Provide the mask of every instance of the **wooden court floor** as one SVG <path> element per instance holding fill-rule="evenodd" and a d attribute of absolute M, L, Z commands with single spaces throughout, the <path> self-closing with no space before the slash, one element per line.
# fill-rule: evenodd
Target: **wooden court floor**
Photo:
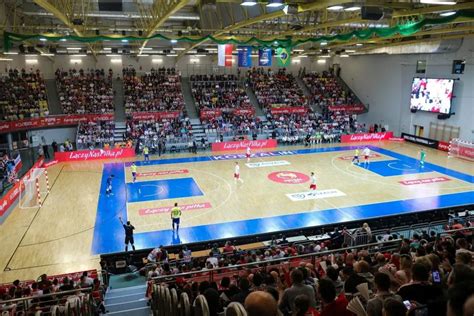
<path fill-rule="evenodd" d="M 370 169 L 378 164 L 382 173 L 389 169 L 413 169 L 417 166 L 391 165 L 385 166 L 384 161 L 394 159 L 382 153 L 371 159 L 371 165 L 367 168 L 354 165 L 348 160 L 354 153 L 353 149 L 313 154 L 252 158 L 250 163 L 277 161 L 285 161 L 285 165 L 250 168 L 246 166 L 246 159 L 239 159 L 242 183 L 233 180 L 234 159 L 184 163 L 139 165 L 138 172 L 144 175 L 137 178 L 137 184 L 131 184 L 131 175 L 129 167 L 124 168 L 127 203 L 121 207 L 135 227 L 137 233 L 149 233 L 170 230 L 170 214 L 164 210 L 176 201 L 181 205 L 199 205 L 199 208 L 183 211 L 182 229 L 200 226 L 264 218 L 273 218 L 284 215 L 343 208 L 382 202 L 396 201 L 474 191 L 474 183 L 434 171 L 384 176 Z M 81 163 L 62 163 L 49 168 L 51 191 L 40 209 L 15 209 L 0 228 L 0 237 L 2 248 L 0 255 L 0 283 L 9 282 L 15 279 L 36 279 L 41 273 L 58 274 L 95 268 L 99 268 L 99 256 L 92 253 L 99 198 L 105 198 L 102 185 L 104 161 Z M 316 172 L 318 190 L 336 190 L 344 194 L 300 201 L 292 201 L 286 194 L 308 192 L 309 182 L 287 184 L 269 179 L 270 173 L 308 173 Z M 447 153 L 427 148 L 427 162 L 474 177 L 474 164 L 460 159 L 448 159 Z M 371 144 L 409 157 L 418 158 L 420 147 L 409 143 L 385 143 L 371 143 Z M 191 180 L 191 193 L 184 197 L 170 198 L 163 192 L 161 180 L 176 180 L 170 191 L 189 190 L 187 186 Z M 446 181 L 420 185 L 404 185 L 399 182 L 427 178 L 448 178 Z M 117 221 L 121 210 L 111 209 L 104 210 L 111 221 Z M 164 156 L 168 158 L 195 157 L 189 153 Z M 122 246 L 122 231 L 114 233 L 114 238 Z M 295 150 L 303 147 L 286 147 L 277 150 Z M 335 144 L 316 147 L 321 148 L 343 145 Z M 158 172 L 174 173 L 177 169 L 179 173 L 163 175 Z M 138 195 L 132 202 L 133 191 Z M 165 194 L 158 199 L 155 195 Z M 346 214 L 349 220 L 353 214 Z"/>

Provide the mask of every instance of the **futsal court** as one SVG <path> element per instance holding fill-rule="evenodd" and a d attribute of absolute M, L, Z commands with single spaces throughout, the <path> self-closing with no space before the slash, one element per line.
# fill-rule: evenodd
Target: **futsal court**
<path fill-rule="evenodd" d="M 150 162 L 144 162 L 141 156 L 136 162 L 138 174 L 136 182 L 132 180 L 130 167 L 132 160 L 107 162 L 67 163 L 54 165 L 48 169 L 51 187 L 42 207 L 35 209 L 15 209 L 0 230 L 5 239 L 2 244 L 0 281 L 35 277 L 41 273 L 91 269 L 99 267 L 99 254 L 123 251 L 124 232 L 119 219 L 128 220 L 135 226 L 135 246 L 140 249 L 173 244 L 187 243 L 292 229 L 392 215 L 474 203 L 474 165 L 467 161 L 448 157 L 446 153 L 436 150 L 427 149 L 427 162 L 422 169 L 418 161 L 420 147 L 409 143 L 375 142 L 368 145 L 371 150 L 370 164 L 351 164 L 354 150 L 366 146 L 322 145 L 310 148 L 298 147 L 282 147 L 266 152 L 254 152 L 249 162 L 243 153 L 209 153 L 205 155 L 180 154 L 151 157 Z M 181 227 L 177 233 L 171 230 L 170 209 L 176 201 L 182 209 Z M 233 181 L 235 161 L 239 162 L 243 183 Z M 113 173 L 113 195 L 105 195 L 106 179 Z M 311 172 L 316 172 L 317 190 L 312 193 L 309 189 Z"/>

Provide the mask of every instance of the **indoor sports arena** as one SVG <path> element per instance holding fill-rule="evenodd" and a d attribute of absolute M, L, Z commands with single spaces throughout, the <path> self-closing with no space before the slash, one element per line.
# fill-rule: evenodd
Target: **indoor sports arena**
<path fill-rule="evenodd" d="M 0 0 L 0 315 L 13 315 L 252 316 L 391 316 L 474 316 L 474 1 L 402 0 L 387 1 L 301 0 Z"/>

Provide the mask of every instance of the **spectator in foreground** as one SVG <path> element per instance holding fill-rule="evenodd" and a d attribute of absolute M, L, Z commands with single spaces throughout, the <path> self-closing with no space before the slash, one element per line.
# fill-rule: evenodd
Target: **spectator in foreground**
<path fill-rule="evenodd" d="M 319 283 L 319 294 L 321 297 L 322 303 L 321 316 L 331 316 L 335 315 L 342 316 L 348 316 L 353 314 L 347 310 L 348 301 L 346 300 L 345 296 L 339 296 L 336 300 L 336 290 L 332 282 L 326 279 L 322 279 Z"/>
<path fill-rule="evenodd" d="M 310 306 L 316 308 L 315 293 L 313 287 L 303 284 L 303 275 L 302 271 L 298 269 L 294 269 L 291 273 L 292 286 L 284 291 L 279 307 L 280 311 L 285 315 L 290 315 L 295 309 L 295 299 L 297 296 L 302 294 L 307 295 L 310 301 Z M 331 280 L 327 282 L 331 282 L 331 286 L 332 284 Z"/>
<path fill-rule="evenodd" d="M 382 311 L 385 300 L 390 299 L 395 299 L 402 302 L 402 298 L 398 295 L 394 294 L 390 292 L 391 281 L 388 274 L 379 272 L 375 274 L 374 282 L 375 284 L 376 293 L 375 297 L 369 300 L 367 306 L 367 312 L 368 316 L 382 316 Z"/>
<path fill-rule="evenodd" d="M 384 303 L 383 308 L 383 316 L 406 316 L 407 314 L 407 309 L 405 305 L 401 302 L 397 300 L 392 298 L 388 298 Z"/>
<path fill-rule="evenodd" d="M 244 305 L 248 316 L 277 316 L 278 312 L 277 303 L 271 294 L 263 291 L 256 291 L 249 294 L 245 300 L 245 304 Z"/>
<path fill-rule="evenodd" d="M 434 301 L 440 298 L 443 298 L 443 293 L 440 288 L 429 283 L 430 271 L 424 263 L 418 262 L 414 262 L 412 269 L 412 282 L 401 287 L 400 288 L 397 294 L 401 296 L 404 300 L 415 301 L 421 304 L 426 304 L 430 301 Z"/>

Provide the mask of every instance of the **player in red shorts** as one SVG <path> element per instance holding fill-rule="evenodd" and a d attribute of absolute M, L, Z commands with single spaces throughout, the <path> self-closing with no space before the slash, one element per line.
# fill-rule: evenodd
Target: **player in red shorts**
<path fill-rule="evenodd" d="M 250 147 L 248 146 L 247 145 L 246 154 L 247 162 L 248 162 L 250 161 L 251 151 Z"/>
<path fill-rule="evenodd" d="M 238 163 L 239 162 L 235 162 L 234 177 L 235 182 L 240 181 L 242 184 L 243 182 L 243 181 L 240 177 L 240 167 Z"/>
<path fill-rule="evenodd" d="M 316 177 L 314 173 L 315 172 L 311 172 L 311 179 L 310 190 L 315 190 L 317 189 L 316 182 Z"/>

